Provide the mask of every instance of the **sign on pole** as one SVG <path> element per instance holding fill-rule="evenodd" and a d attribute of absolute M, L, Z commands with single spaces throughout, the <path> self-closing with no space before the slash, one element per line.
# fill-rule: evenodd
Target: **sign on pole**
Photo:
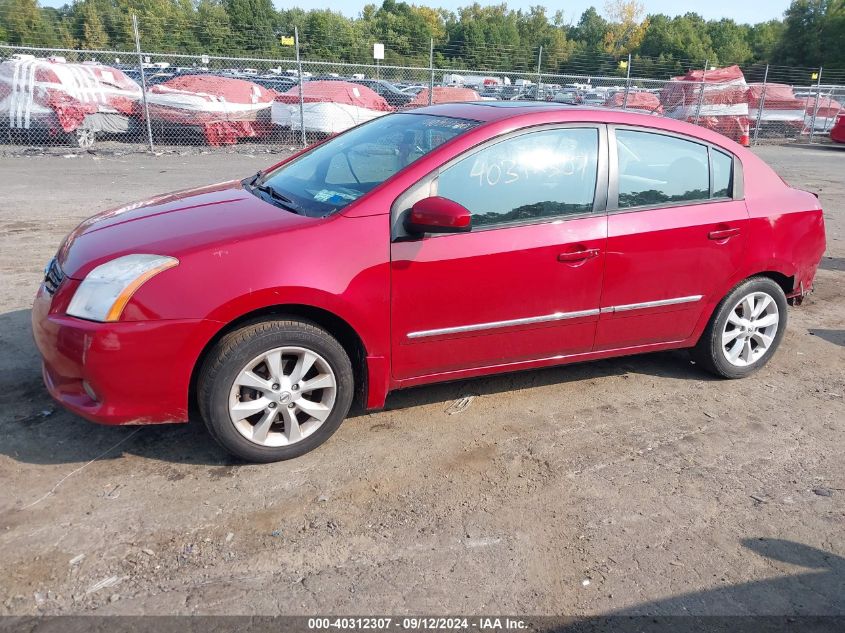
<path fill-rule="evenodd" d="M 280 40 L 281 45 L 286 46 L 294 46 L 295 44 L 295 38 L 291 36 L 282 36 L 281 35 Z"/>
<path fill-rule="evenodd" d="M 373 48 L 373 56 L 375 60 L 384 60 L 384 43 L 374 43 Z"/>

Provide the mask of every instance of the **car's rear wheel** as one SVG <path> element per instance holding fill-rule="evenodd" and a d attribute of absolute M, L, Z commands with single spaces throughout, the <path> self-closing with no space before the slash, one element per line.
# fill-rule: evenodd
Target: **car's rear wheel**
<path fill-rule="evenodd" d="M 339 342 L 324 330 L 309 322 L 297 320 L 279 320 L 255 323 L 229 333 L 216 344 L 204 362 L 198 380 L 198 401 L 200 412 L 212 436 L 228 451 L 248 461 L 269 462 L 293 458 L 312 450 L 328 439 L 340 425 L 348 412 L 354 393 L 353 372 L 349 356 Z"/>
<path fill-rule="evenodd" d="M 717 307 L 708 325 L 693 352 L 695 360 L 709 371 L 725 378 L 742 378 L 763 367 L 770 359 L 779 345 L 784 333 L 787 322 L 787 301 L 782 289 L 774 280 L 764 277 L 753 277 L 741 283 L 730 292 Z"/>

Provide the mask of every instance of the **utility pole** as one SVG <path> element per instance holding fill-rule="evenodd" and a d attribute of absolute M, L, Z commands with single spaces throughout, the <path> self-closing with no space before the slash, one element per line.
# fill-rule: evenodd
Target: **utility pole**
<path fill-rule="evenodd" d="M 702 76 L 702 81 L 700 85 L 699 97 L 697 107 L 694 123 L 697 125 L 699 122 L 701 109 L 703 104 L 706 77 L 706 73 L 708 68 L 709 62 L 709 58 L 705 63 Z"/>
<path fill-rule="evenodd" d="M 298 33 L 298 27 L 295 27 L 295 48 L 298 78 L 299 111 L 301 132 L 301 138 L 303 147 L 307 146 L 306 134 L 304 124 L 304 91 L 303 84 L 304 80 L 302 66 Z"/>
<path fill-rule="evenodd" d="M 133 30 L 140 72 L 142 93 L 142 104 L 144 112 L 149 148 L 152 153 L 154 150 L 153 139 L 152 135 L 150 118 L 147 99 L 147 92 L 144 67 L 143 57 L 140 44 L 140 40 L 137 16 L 133 13 L 132 18 Z"/>
<path fill-rule="evenodd" d="M 544 46 L 540 45 L 538 54 L 537 73 L 537 99 L 541 101 L 542 83 L 542 79 L 541 68 L 543 47 Z"/>
<path fill-rule="evenodd" d="M 625 89 L 623 105 L 623 109 L 627 109 L 628 100 L 630 89 L 631 68 L 632 62 L 632 56 L 629 52 L 626 70 L 626 85 Z"/>
<path fill-rule="evenodd" d="M 758 106 L 758 112 L 757 114 L 753 140 L 754 145 L 756 146 L 758 142 L 758 137 L 762 119 L 763 112 L 765 105 L 767 82 L 769 71 L 769 64 L 767 64 L 764 75 L 761 97 Z"/>
<path fill-rule="evenodd" d="M 816 121 L 819 109 L 821 96 L 821 84 L 823 67 L 820 67 L 818 72 L 815 103 L 811 123 L 811 129 L 809 143 L 813 145 L 815 133 Z"/>

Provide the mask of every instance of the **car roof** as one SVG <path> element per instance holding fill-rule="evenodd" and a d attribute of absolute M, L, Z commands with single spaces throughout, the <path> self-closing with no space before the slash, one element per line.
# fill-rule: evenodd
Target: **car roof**
<path fill-rule="evenodd" d="M 723 147 L 736 154 L 745 154 L 745 148 L 723 135 L 700 126 L 662 116 L 609 107 L 584 105 L 571 105 L 563 103 L 540 101 L 475 101 L 432 105 L 415 109 L 409 112 L 475 120 L 485 124 L 512 119 L 515 126 L 528 126 L 533 124 L 566 123 L 603 123 L 634 126 L 676 133 L 692 137 Z"/>
<path fill-rule="evenodd" d="M 595 119 L 594 113 L 610 110 L 609 108 L 595 108 L 579 106 L 574 106 L 553 102 L 524 100 L 526 101 L 472 101 L 440 104 L 422 107 L 414 110 L 415 113 L 436 115 L 472 119 L 483 122 L 490 122 L 503 119 L 535 114 L 542 112 L 560 112 L 568 120 L 580 120 L 577 116 L 572 116 L 578 112 L 590 113 L 589 119 Z"/>

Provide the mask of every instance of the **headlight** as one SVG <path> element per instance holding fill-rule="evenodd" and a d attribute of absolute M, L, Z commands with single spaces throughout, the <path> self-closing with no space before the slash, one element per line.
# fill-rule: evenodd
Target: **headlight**
<path fill-rule="evenodd" d="M 67 309 L 67 314 L 85 319 L 104 322 L 118 320 L 126 304 L 137 289 L 148 280 L 157 274 L 179 264 L 178 260 L 172 257 L 148 254 L 134 254 L 120 257 L 98 266 L 88 274 L 77 289 Z"/>

